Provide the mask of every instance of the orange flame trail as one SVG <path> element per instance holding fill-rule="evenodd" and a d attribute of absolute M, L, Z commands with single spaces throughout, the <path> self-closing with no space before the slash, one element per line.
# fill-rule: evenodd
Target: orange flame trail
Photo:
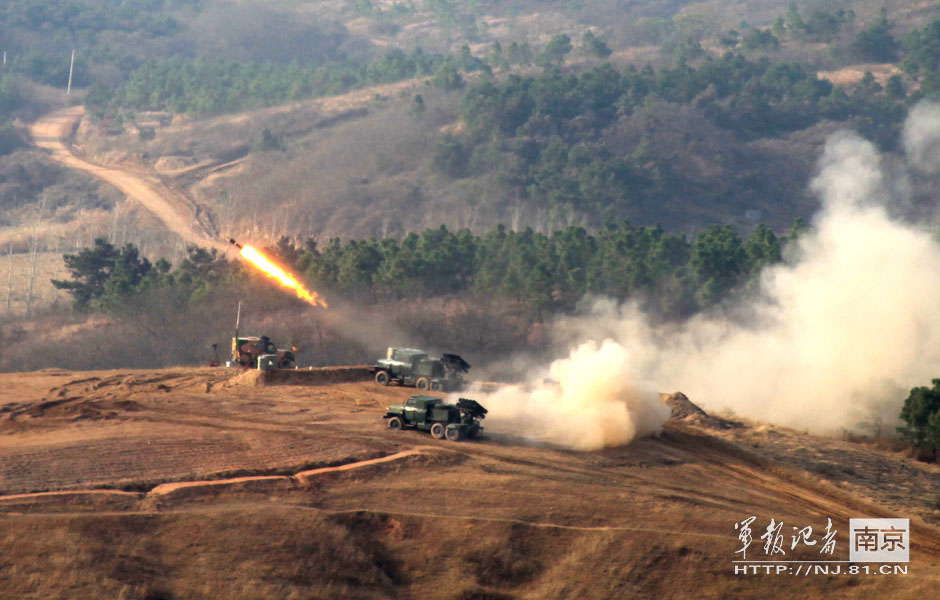
<path fill-rule="evenodd" d="M 295 291 L 298 297 L 315 306 L 327 307 L 327 303 L 315 292 L 310 292 L 292 276 L 273 263 L 256 249 L 249 245 L 245 244 L 240 251 L 241 255 L 260 269 L 271 278 L 275 279 L 282 285 Z"/>

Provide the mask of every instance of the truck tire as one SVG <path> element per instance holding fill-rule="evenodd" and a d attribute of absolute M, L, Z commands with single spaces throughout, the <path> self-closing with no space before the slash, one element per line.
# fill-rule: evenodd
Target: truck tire
<path fill-rule="evenodd" d="M 443 424 L 439 423 L 433 423 L 430 429 L 430 434 L 433 438 L 438 439 L 443 439 L 445 435 L 445 428 Z"/>
<path fill-rule="evenodd" d="M 381 370 L 376 373 L 374 378 L 376 383 L 380 385 L 387 386 L 390 381 L 390 377 L 388 372 L 384 370 Z"/>
<path fill-rule="evenodd" d="M 445 435 L 447 440 L 455 442 L 460 440 L 461 436 L 460 429 L 456 427 L 452 427 L 446 429 Z"/>
<path fill-rule="evenodd" d="M 387 427 L 391 430 L 401 430 L 403 426 L 402 418 L 396 416 L 388 419 Z"/>
<path fill-rule="evenodd" d="M 442 384 L 439 382 L 431 382 L 430 387 L 431 391 L 435 391 L 439 392 L 442 391 Z"/>
<path fill-rule="evenodd" d="M 293 362 L 290 358 L 282 357 L 278 363 L 278 368 L 285 369 L 289 368 L 292 366 Z"/>
<path fill-rule="evenodd" d="M 427 377 L 419 377 L 415 382 L 415 388 L 422 390 L 428 390 L 430 386 L 430 379 Z"/>

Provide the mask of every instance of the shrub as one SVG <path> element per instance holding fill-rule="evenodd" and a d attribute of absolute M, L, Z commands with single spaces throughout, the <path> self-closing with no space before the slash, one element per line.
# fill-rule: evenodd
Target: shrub
<path fill-rule="evenodd" d="M 921 455 L 936 458 L 936 453 L 940 443 L 940 379 L 932 379 L 932 388 L 922 387 L 913 388 L 904 403 L 900 416 L 906 425 L 898 428 L 899 434 L 917 450 L 921 451 Z"/>

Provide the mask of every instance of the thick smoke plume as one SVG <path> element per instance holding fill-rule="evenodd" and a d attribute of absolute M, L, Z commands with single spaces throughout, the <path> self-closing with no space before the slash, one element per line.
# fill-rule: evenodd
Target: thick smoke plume
<path fill-rule="evenodd" d="M 940 105 L 926 101 L 922 101 L 913 108 L 903 130 L 903 142 L 910 164 L 920 171 L 930 174 L 940 173 Z"/>
<path fill-rule="evenodd" d="M 524 438 L 531 441 L 551 443 L 582 450 L 627 444 L 633 437 L 659 433 L 663 422 L 669 417 L 670 410 L 659 401 L 655 387 L 638 376 L 640 372 L 627 349 L 611 338 L 599 343 L 587 341 L 572 349 L 569 357 L 554 361 L 538 381 L 525 385 L 505 387 L 486 398 L 484 403 L 490 411 L 486 425 L 488 430 Z"/>
<path fill-rule="evenodd" d="M 595 448 L 626 443 L 635 436 L 657 431 L 668 414 L 658 404 L 654 391 L 683 391 L 696 403 L 712 410 L 729 408 L 741 416 L 821 433 L 880 425 L 890 432 L 908 390 L 940 375 L 940 247 L 928 232 L 890 217 L 891 204 L 902 200 L 886 181 L 875 146 L 852 133 L 840 132 L 827 141 L 812 188 L 823 202 L 812 231 L 804 235 L 786 263 L 763 271 L 757 297 L 677 326 L 655 326 L 633 305 L 619 306 L 608 300 L 597 300 L 589 315 L 568 322 L 567 333 L 581 342 L 567 359 L 554 362 L 548 370 L 557 384 L 537 384 L 530 392 L 520 387 L 506 389 L 488 398 L 492 416 L 488 425 L 575 448 Z M 922 104 L 913 111 L 904 129 L 909 161 L 920 171 L 935 172 L 940 165 L 940 108 Z"/>

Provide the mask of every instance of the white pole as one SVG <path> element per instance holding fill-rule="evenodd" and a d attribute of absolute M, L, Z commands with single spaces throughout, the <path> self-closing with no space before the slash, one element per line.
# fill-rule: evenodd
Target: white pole
<path fill-rule="evenodd" d="M 240 345 L 238 341 L 238 336 L 240 321 L 241 304 L 241 300 L 239 300 L 238 304 L 235 327 L 235 335 L 233 339 L 232 348 L 232 361 L 234 362 L 239 360 L 240 350 Z"/>
<path fill-rule="evenodd" d="M 73 49 L 71 53 L 71 57 L 69 75 L 67 89 L 67 95 L 70 95 L 70 91 L 72 83 L 73 70 L 74 66 L 75 50 Z"/>

